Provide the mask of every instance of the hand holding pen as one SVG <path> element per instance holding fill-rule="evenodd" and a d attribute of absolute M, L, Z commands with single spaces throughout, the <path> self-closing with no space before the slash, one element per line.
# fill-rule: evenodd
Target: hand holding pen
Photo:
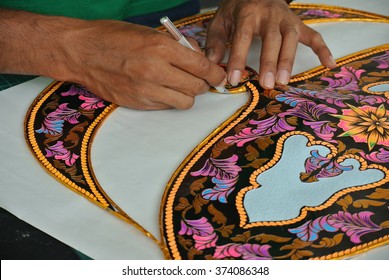
<path fill-rule="evenodd" d="M 185 37 L 176 27 L 167 16 L 160 18 L 161 25 L 162 24 L 175 40 L 176 40 L 182 45 L 195 51 L 197 50 L 189 43 L 189 42 Z M 222 85 L 220 86 L 214 86 L 214 88 L 220 93 L 224 93 L 226 94 L 231 93 Z"/>

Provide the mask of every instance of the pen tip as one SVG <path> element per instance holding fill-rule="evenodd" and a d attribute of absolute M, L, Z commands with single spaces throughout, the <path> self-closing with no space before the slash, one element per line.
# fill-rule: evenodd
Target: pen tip
<path fill-rule="evenodd" d="M 169 21 L 169 18 L 166 16 L 164 16 L 160 18 L 160 22 L 163 24 Z"/>

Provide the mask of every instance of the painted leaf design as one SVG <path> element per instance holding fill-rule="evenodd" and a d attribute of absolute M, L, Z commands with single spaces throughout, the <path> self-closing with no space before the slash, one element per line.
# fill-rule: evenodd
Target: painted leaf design
<path fill-rule="evenodd" d="M 238 244 L 232 243 L 221 246 L 217 246 L 215 252 L 213 256 L 218 259 L 222 259 L 230 257 L 237 258 L 241 257 L 242 259 L 249 260 L 267 260 L 272 258 L 269 252 L 268 252 L 271 247 L 270 245 L 246 244 Z"/>
<path fill-rule="evenodd" d="M 212 182 L 215 183 L 215 187 L 203 190 L 201 194 L 204 199 L 207 199 L 213 201 L 219 201 L 223 203 L 227 203 L 227 199 L 228 197 L 234 189 L 234 187 L 239 178 L 237 175 L 237 177 L 230 179 L 222 179 L 212 178 Z"/>
<path fill-rule="evenodd" d="M 190 193 L 194 196 L 196 196 L 198 191 L 204 189 L 204 184 L 207 179 L 207 177 L 204 177 L 194 181 L 189 187 L 191 192 Z"/>
<path fill-rule="evenodd" d="M 324 77 L 320 79 L 329 83 L 327 90 L 338 90 L 336 91 L 342 90 L 355 91 L 359 90 L 358 81 L 363 73 L 367 72 L 366 71 L 362 69 L 357 70 L 351 67 L 346 66 L 342 66 L 340 72 L 335 74 L 334 77 L 338 79 L 336 79 L 325 77 Z"/>
<path fill-rule="evenodd" d="M 82 86 L 78 85 L 72 84 L 69 90 L 60 94 L 63 96 L 73 96 L 77 95 L 80 100 L 84 101 L 84 103 L 82 103 L 80 107 L 85 110 L 92 110 L 105 107 L 104 100 L 90 92 L 89 90 Z"/>
<path fill-rule="evenodd" d="M 53 135 L 58 135 L 62 133 L 63 126 L 65 121 L 69 122 L 71 124 L 75 124 L 79 123 L 78 118 L 80 117 L 81 113 L 74 109 L 68 108 L 68 103 L 64 103 L 59 105 L 57 109 L 46 116 L 40 129 L 36 130 L 37 133 L 43 133 Z"/>
<path fill-rule="evenodd" d="M 298 104 L 307 102 L 311 102 L 310 97 L 314 96 L 315 92 L 313 91 L 300 89 L 298 88 L 291 87 L 284 93 L 280 94 L 276 96 L 276 100 L 283 103 L 290 105 L 292 107 L 296 107 Z"/>
<path fill-rule="evenodd" d="M 311 174 L 309 173 L 314 173 L 316 178 L 324 178 L 335 177 L 341 174 L 345 171 L 349 171 L 353 169 L 352 165 L 348 166 L 344 166 L 337 162 L 335 158 L 330 159 L 326 157 L 321 156 L 317 150 L 313 150 L 311 153 L 311 157 L 307 158 L 305 162 L 305 169 L 306 173 Z"/>
<path fill-rule="evenodd" d="M 186 235 L 193 236 L 195 243 L 195 247 L 197 250 L 201 250 L 212 247 L 216 246 L 216 242 L 218 238 L 212 226 L 205 217 L 195 220 L 181 220 L 181 228 L 178 234 L 181 235 Z"/>
<path fill-rule="evenodd" d="M 257 121 L 253 120 L 249 122 L 252 125 L 256 125 L 256 128 L 252 128 L 248 127 L 242 130 L 238 133 L 233 136 L 226 137 L 225 139 L 226 143 L 235 144 L 239 147 L 241 147 L 248 142 L 271 135 L 281 133 L 279 132 L 291 131 L 295 129 L 295 127 L 291 126 L 284 118 L 280 118 L 276 115 L 273 116 L 266 119 Z"/>
<path fill-rule="evenodd" d="M 192 176 L 210 176 L 214 177 L 218 179 L 231 179 L 237 176 L 241 169 L 240 167 L 236 165 L 237 159 L 238 161 L 238 156 L 234 154 L 230 157 L 225 159 L 220 159 L 208 158 L 203 167 L 199 170 L 191 173 Z"/>
<path fill-rule="evenodd" d="M 381 230 L 382 228 L 371 221 L 370 217 L 374 214 L 373 212 L 365 211 L 353 214 L 346 212 L 339 211 L 338 213 L 330 216 L 329 220 L 332 226 L 340 229 L 348 235 L 353 243 L 362 243 L 360 238 L 364 235 L 368 233 L 375 232 Z"/>
<path fill-rule="evenodd" d="M 374 192 L 368 196 L 369 198 L 374 199 L 382 199 L 389 200 L 389 189 L 380 188 L 376 188 Z"/>
<path fill-rule="evenodd" d="M 385 205 L 385 202 L 372 200 L 366 199 L 362 199 L 354 201 L 353 206 L 357 208 L 365 208 L 365 209 L 371 206 L 380 206 Z"/>
<path fill-rule="evenodd" d="M 256 236 L 255 235 L 255 240 L 260 242 L 263 243 L 275 242 L 279 243 L 283 243 L 287 242 L 291 240 L 291 238 L 287 237 L 282 237 L 277 235 L 267 234 L 262 233 Z"/>
<path fill-rule="evenodd" d="M 253 161 L 258 158 L 259 154 L 258 150 L 256 150 L 253 146 L 249 145 L 246 149 L 247 153 L 246 152 L 245 156 L 248 161 Z"/>
<path fill-rule="evenodd" d="M 220 229 L 218 229 L 222 235 L 222 236 L 226 238 L 230 236 L 232 233 L 235 227 L 235 225 L 233 224 L 231 225 L 224 226 Z"/>
<path fill-rule="evenodd" d="M 345 196 L 345 197 L 338 200 L 337 203 L 339 205 L 342 207 L 343 211 L 347 211 L 348 207 L 353 203 L 353 199 L 352 196 L 349 195 Z"/>
<path fill-rule="evenodd" d="M 315 248 L 323 248 L 327 247 L 328 248 L 333 247 L 339 244 L 340 244 L 343 239 L 344 233 L 340 233 L 331 238 L 325 237 L 320 240 L 318 245 L 313 244 L 312 247 Z"/>
<path fill-rule="evenodd" d="M 46 157 L 54 157 L 55 159 L 63 161 L 67 166 L 73 166 L 76 161 L 79 157 L 77 154 L 71 152 L 66 148 L 64 146 L 62 141 L 57 141 L 54 145 L 45 147 L 46 153 Z"/>
<path fill-rule="evenodd" d="M 312 221 L 308 221 L 306 222 L 302 225 L 296 228 L 292 228 L 288 230 L 291 234 L 296 234 L 299 239 L 303 241 L 313 241 L 317 240 L 319 236 L 318 233 L 321 231 L 334 232 L 338 230 L 338 228 L 333 226 L 328 219 L 329 215 L 321 217 L 320 217 Z"/>
<path fill-rule="evenodd" d="M 208 208 L 209 213 L 213 216 L 212 221 L 217 223 L 220 224 L 225 224 L 227 221 L 227 219 L 223 213 L 217 209 L 213 205 L 209 205 Z"/>
<path fill-rule="evenodd" d="M 367 155 L 364 151 L 360 152 L 361 156 L 370 161 L 378 163 L 389 163 L 389 152 L 388 150 L 384 148 L 381 148 L 377 151 L 372 152 L 368 154 Z"/>
<path fill-rule="evenodd" d="M 337 110 L 326 105 L 322 104 L 317 104 L 311 101 L 307 102 L 302 102 L 297 105 L 293 108 L 287 110 L 287 111 L 278 115 L 281 117 L 292 116 L 297 117 L 303 119 L 303 124 L 311 127 L 315 131 L 316 135 L 324 140 L 330 141 L 333 137 L 336 130 L 336 128 L 332 127 L 330 121 L 326 120 L 322 120 L 319 118 L 323 115 L 333 114 L 337 113 Z"/>

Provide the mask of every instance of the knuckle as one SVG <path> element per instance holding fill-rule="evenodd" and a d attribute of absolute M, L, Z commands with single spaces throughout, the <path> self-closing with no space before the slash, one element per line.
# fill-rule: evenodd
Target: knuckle
<path fill-rule="evenodd" d="M 209 61 L 206 59 L 204 58 L 203 57 L 198 65 L 199 69 L 199 73 L 201 77 L 206 77 L 207 73 L 208 74 L 210 67 L 211 66 Z"/>
<path fill-rule="evenodd" d="M 279 67 L 281 68 L 285 68 L 290 69 L 293 64 L 293 63 L 292 59 L 285 57 L 281 57 L 278 62 Z"/>
<path fill-rule="evenodd" d="M 177 109 L 186 110 L 190 109 L 194 106 L 195 98 L 193 97 L 189 98 L 186 98 L 185 101 L 183 101 L 178 104 L 177 105 Z"/>
<path fill-rule="evenodd" d="M 264 37 L 266 38 L 264 39 L 268 39 L 274 41 L 272 42 L 281 43 L 282 41 L 282 37 L 279 31 L 280 30 L 273 29 L 269 29 L 266 33 Z"/>
<path fill-rule="evenodd" d="M 195 96 L 199 95 L 206 92 L 209 88 L 209 86 L 205 81 L 201 80 L 196 80 L 193 84 L 191 88 L 191 90 L 190 95 Z"/>
<path fill-rule="evenodd" d="M 320 33 L 316 31 L 315 30 L 312 34 L 311 39 L 312 44 L 317 44 L 322 42 L 323 40 L 323 39 Z"/>
<path fill-rule="evenodd" d="M 252 36 L 252 32 L 251 29 L 246 28 L 242 28 L 238 30 L 237 30 L 235 34 L 235 38 L 239 40 L 251 40 Z"/>
<path fill-rule="evenodd" d="M 293 27 L 288 27 L 284 32 L 284 36 L 290 38 L 297 39 L 299 38 L 299 34 L 297 30 Z"/>
<path fill-rule="evenodd" d="M 263 60 L 265 61 L 261 61 L 261 68 L 266 69 L 275 69 L 276 67 L 276 62 L 272 60 Z"/>

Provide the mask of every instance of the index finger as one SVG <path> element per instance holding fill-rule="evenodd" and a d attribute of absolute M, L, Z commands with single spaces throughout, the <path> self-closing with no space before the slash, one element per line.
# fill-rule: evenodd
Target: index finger
<path fill-rule="evenodd" d="M 214 86 L 218 86 L 226 84 L 226 74 L 224 70 L 201 53 L 187 48 L 182 52 L 183 56 L 177 57 L 181 52 L 176 52 L 176 59 L 172 61 L 172 65 L 185 71 L 197 77 L 206 81 L 209 85 Z M 183 46 L 180 47 L 184 48 Z"/>
<path fill-rule="evenodd" d="M 310 47 L 319 58 L 320 62 L 325 66 L 329 68 L 334 68 L 337 66 L 335 61 L 332 56 L 331 52 L 320 34 L 320 33 L 305 25 L 301 28 L 300 42 L 309 47 Z"/>
<path fill-rule="evenodd" d="M 225 51 L 229 36 L 225 27 L 224 21 L 223 17 L 217 14 L 213 20 L 208 28 L 206 41 L 205 48 L 207 56 L 211 60 L 216 63 L 220 63 L 223 60 Z"/>
<path fill-rule="evenodd" d="M 241 75 L 245 67 L 250 47 L 252 42 L 254 30 L 253 30 L 255 22 L 252 22 L 251 17 L 244 17 L 244 18 L 237 20 L 233 36 L 233 39 L 230 53 L 227 65 L 227 69 L 228 81 L 233 85 L 237 85 L 241 79 Z"/>

